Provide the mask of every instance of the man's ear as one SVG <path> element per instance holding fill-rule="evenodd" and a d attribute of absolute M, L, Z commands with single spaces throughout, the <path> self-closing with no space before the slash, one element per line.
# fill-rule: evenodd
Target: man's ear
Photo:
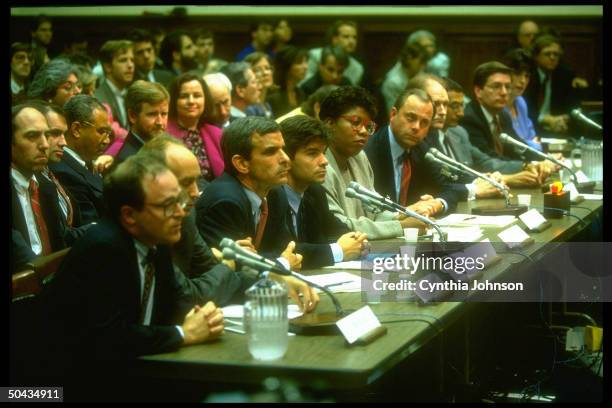
<path fill-rule="evenodd" d="M 71 123 L 70 128 L 70 133 L 74 139 L 80 139 L 80 123 L 76 121 L 75 121 Z"/>
<path fill-rule="evenodd" d="M 128 117 L 129 124 L 132 125 L 137 122 L 138 114 L 136 113 L 131 109 L 127 109 Z"/>
<path fill-rule="evenodd" d="M 394 118 L 398 113 L 398 109 L 394 106 L 393 106 L 390 112 L 389 119 L 390 121 L 394 119 Z"/>
<path fill-rule="evenodd" d="M 479 101 L 482 90 L 483 89 L 476 85 L 474 87 L 474 93 L 477 99 L 478 99 Z"/>
<path fill-rule="evenodd" d="M 245 158 L 240 155 L 236 154 L 237 155 L 233 155 L 231 160 L 234 167 L 238 173 L 243 174 L 248 174 L 250 169 L 250 161 L 245 159 Z"/>
<path fill-rule="evenodd" d="M 109 77 L 111 70 L 112 72 L 112 64 L 106 63 L 102 63 L 102 65 L 105 76 Z"/>
<path fill-rule="evenodd" d="M 135 226 L 137 222 L 135 217 L 135 213 L 136 213 L 135 209 L 129 206 L 125 205 L 120 208 L 120 220 L 122 225 L 127 229 L 133 228 Z"/>
<path fill-rule="evenodd" d="M 233 89 L 235 89 L 235 93 L 240 99 L 244 99 L 245 93 L 246 93 L 245 90 L 246 87 L 238 86 L 238 85 Z"/>

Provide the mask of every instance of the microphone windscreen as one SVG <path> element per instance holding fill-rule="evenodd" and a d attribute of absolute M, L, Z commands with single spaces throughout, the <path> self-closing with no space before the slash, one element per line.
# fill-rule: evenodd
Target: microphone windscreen
<path fill-rule="evenodd" d="M 231 248 L 225 247 L 222 252 L 223 254 L 223 258 L 228 259 L 235 259 L 236 257 L 236 253 Z"/>
<path fill-rule="evenodd" d="M 353 188 L 349 187 L 348 187 L 345 192 L 345 196 L 351 198 L 356 198 L 357 193 L 356 192 Z"/>

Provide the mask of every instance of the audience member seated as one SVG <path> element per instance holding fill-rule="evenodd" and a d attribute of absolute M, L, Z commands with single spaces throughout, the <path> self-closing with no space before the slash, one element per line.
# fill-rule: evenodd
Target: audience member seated
<path fill-rule="evenodd" d="M 223 67 L 222 72 L 231 81 L 232 89 L 231 98 L 232 106 L 230 112 L 230 122 L 238 118 L 246 117 L 246 110 L 249 105 L 260 103 L 261 99 L 262 87 L 256 76 L 248 63 L 244 62 L 234 62 Z"/>
<path fill-rule="evenodd" d="M 345 197 L 345 192 L 350 182 L 354 180 L 366 188 L 374 190 L 374 175 L 369 160 L 363 150 L 369 137 L 374 133 L 376 125 L 371 118 L 376 116 L 376 105 L 372 97 L 363 88 L 344 86 L 331 92 L 329 96 L 322 101 L 319 116 L 331 129 L 330 145 L 325 154 L 329 164 L 323 186 L 326 191 L 330 211 L 351 230 L 365 232 L 370 239 L 381 239 L 402 236 L 403 228 L 414 227 L 424 228 L 424 224 L 412 218 L 398 219 L 398 215 L 387 211 L 376 214 L 367 211 L 358 199 Z"/>
<path fill-rule="evenodd" d="M 348 56 L 343 47 L 337 46 L 332 47 L 324 47 L 321 52 L 321 62 L 319 65 L 317 73 L 301 84 L 300 87 L 306 96 L 308 96 L 324 85 L 350 85 L 350 81 L 343 75 L 349 61 Z"/>
<path fill-rule="evenodd" d="M 300 105 L 305 98 L 305 96 L 298 83 L 304 79 L 307 70 L 308 56 L 307 50 L 289 45 L 278 52 L 275 57 L 273 74 L 274 78 L 274 82 L 279 88 L 271 92 L 267 98 L 276 117 L 280 117 Z"/>
<path fill-rule="evenodd" d="M 49 47 L 53 37 L 53 27 L 51 21 L 47 16 L 41 15 L 33 21 L 30 32 L 31 36 L 31 48 L 33 60 L 32 67 L 32 72 L 36 72 L 45 64 L 50 61 L 49 51 Z"/>
<path fill-rule="evenodd" d="M 109 143 L 112 131 L 106 110 L 102 103 L 95 98 L 87 95 L 77 95 L 68 101 L 64 107 L 68 129 L 66 136 L 67 145 L 64 149 L 64 154 L 60 163 L 53 163 L 49 166 L 64 187 L 74 199 L 73 205 L 77 206 L 84 224 L 99 220 L 105 212 L 102 194 L 102 177 L 93 166 L 93 161 L 104 152 Z"/>
<path fill-rule="evenodd" d="M 222 174 L 224 166 L 220 143 L 222 130 L 206 121 L 211 108 L 211 98 L 206 84 L 202 78 L 194 74 L 188 73 L 175 78 L 170 87 L 170 104 L 169 117 L 167 129 L 169 134 L 183 141 L 186 147 L 197 157 L 200 166 L 202 181 L 200 187 L 204 186 L 204 181 L 211 181 Z"/>
<path fill-rule="evenodd" d="M 579 85 L 587 85 L 580 81 L 574 83 L 575 74 L 565 65 L 560 63 L 563 52 L 560 40 L 556 37 L 548 35 L 543 35 L 536 38 L 531 52 L 535 62 L 535 68 L 531 73 L 529 84 L 524 94 L 530 117 L 536 128 L 536 133 L 543 137 L 543 132 L 551 132 L 555 134 L 567 134 L 569 129 L 569 114 L 571 110 L 579 106 L 579 100 L 575 87 Z"/>
<path fill-rule="evenodd" d="M 249 31 L 252 39 L 251 43 L 239 52 L 236 57 L 237 62 L 241 61 L 248 55 L 257 51 L 267 53 L 270 57 L 274 57 L 274 53 L 271 49 L 272 42 L 274 34 L 272 23 L 266 20 L 261 20 L 250 25 Z"/>
<path fill-rule="evenodd" d="M 334 90 L 339 87 L 336 85 L 324 85 L 308 97 L 308 99 L 302 103 L 299 107 L 293 110 L 281 117 L 276 119 L 277 124 L 288 118 L 299 115 L 305 115 L 319 120 L 320 107 L 323 100 Z"/>
<path fill-rule="evenodd" d="M 82 88 L 81 93 L 86 95 L 95 96 L 96 85 L 98 78 L 87 66 L 81 65 L 75 65 L 76 73 Z"/>
<path fill-rule="evenodd" d="M 271 203 L 274 199 L 282 200 L 286 213 L 286 227 L 291 233 L 292 239 L 300 244 L 300 250 L 304 257 L 304 267 L 319 267 L 360 258 L 363 247 L 363 242 L 367 240 L 367 235 L 359 232 L 353 232 L 329 210 L 325 191 L 321 185 L 325 179 L 328 162 L 325 156 L 325 151 L 328 147 L 329 131 L 325 125 L 316 119 L 302 115 L 288 119 L 280 125 L 285 145 L 285 151 L 291 159 L 291 167 L 288 177 L 288 182 L 280 188 L 274 189 L 269 194 Z"/>
<path fill-rule="evenodd" d="M 272 48 L 275 55 L 279 51 L 289 45 L 292 39 L 293 35 L 293 31 L 287 19 L 282 18 L 276 22 L 274 27 L 273 44 Z"/>
<path fill-rule="evenodd" d="M 166 166 L 154 158 L 137 155 L 129 158 L 115 169 L 104 181 L 104 198 L 110 214 L 88 231 L 72 248 L 64 260 L 47 290 L 41 296 L 42 305 L 48 313 L 45 321 L 48 366 L 64 370 L 61 384 L 70 383 L 78 378 L 103 378 L 122 369 L 130 360 L 142 355 L 174 351 L 182 346 L 200 343 L 216 338 L 223 333 L 223 314 L 214 303 L 194 304 L 193 299 L 180 291 L 172 263 L 170 246 L 179 241 L 186 202 L 176 177 Z"/>
<path fill-rule="evenodd" d="M 16 42 L 11 45 L 10 65 L 11 73 L 10 77 L 11 93 L 12 100 L 14 104 L 25 99 L 26 90 L 32 70 L 32 55 L 30 46 L 24 43 Z"/>
<path fill-rule="evenodd" d="M 95 94 L 100 101 L 109 105 L 112 113 L 113 119 L 117 121 L 123 129 L 127 129 L 128 125 L 127 114 L 125 108 L 125 96 L 127 88 L 134 78 L 134 66 L 133 45 L 130 41 L 124 40 L 112 40 L 104 43 L 100 50 L 100 58 L 104 71 L 105 79 L 100 85 Z"/>
<path fill-rule="evenodd" d="M 187 32 L 183 30 L 177 30 L 166 35 L 163 40 L 160 47 L 159 55 L 164 64 L 164 68 L 171 73 L 174 77 L 197 68 L 197 63 L 195 59 L 195 47 L 191 38 Z"/>
<path fill-rule="evenodd" d="M 60 214 L 57 207 L 57 191 L 53 183 L 38 173 L 47 167 L 49 146 L 46 135 L 49 130 L 46 118 L 35 104 L 25 103 L 12 107 L 11 166 L 11 176 L 10 181 L 12 216 L 11 273 L 18 272 L 25 263 L 40 255 L 46 255 L 65 247 Z"/>
<path fill-rule="evenodd" d="M 425 51 L 427 56 L 427 63 L 424 71 L 441 77 L 447 77 L 450 66 L 450 58 L 444 53 L 437 50 L 435 37 L 431 32 L 424 30 L 418 30 L 410 35 L 407 40 L 407 43 L 420 45 Z"/>
<path fill-rule="evenodd" d="M 246 109 L 247 116 L 261 116 L 269 118 L 275 118 L 270 104 L 267 100 L 268 92 L 274 88 L 273 75 L 273 71 L 269 56 L 267 54 L 260 52 L 254 52 L 244 58 L 244 62 L 249 63 L 261 87 L 261 92 L 260 103 L 249 105 Z"/>
<path fill-rule="evenodd" d="M 213 58 L 215 47 L 214 37 L 211 31 L 204 29 L 198 29 L 194 34 L 193 38 L 195 39 L 195 58 L 198 65 L 197 69 L 201 75 L 205 75 L 219 72 L 222 67 L 228 64 L 228 62 L 217 58 Z"/>
<path fill-rule="evenodd" d="M 516 40 L 518 47 L 519 47 L 526 51 L 530 52 L 535 38 L 539 33 L 539 29 L 538 24 L 531 20 L 526 20 L 521 22 L 517 30 L 516 35 Z"/>
<path fill-rule="evenodd" d="M 399 56 L 398 61 L 387 73 L 381 87 L 381 92 L 384 99 L 387 111 L 390 112 L 399 95 L 405 90 L 409 79 L 415 76 L 423 70 L 427 62 L 427 56 L 422 48 L 417 44 L 413 44 L 406 42 Z"/>
<path fill-rule="evenodd" d="M 283 150 L 284 142 L 278 125 L 272 120 L 260 117 L 245 117 L 231 123 L 224 131 L 222 142 L 226 170 L 222 176 L 214 180 L 207 188 L 206 193 L 196 204 L 198 228 L 202 236 L 210 246 L 217 246 L 223 238 L 238 239 L 251 238 L 256 250 L 266 256 L 279 256 L 278 261 L 292 270 L 300 270 L 302 265 L 302 255 L 295 253 L 296 245 L 294 241 L 289 242 L 285 221 L 285 212 L 275 207 L 273 202 L 269 202 L 267 196 L 272 188 L 286 183 L 290 165 L 288 157 Z M 290 277 L 284 277 L 290 285 L 290 294 L 303 311 L 313 311 L 318 302 L 318 295 L 307 285 Z M 303 295 L 303 300 L 299 299 L 298 292 Z"/>
<path fill-rule="evenodd" d="M 64 59 L 54 59 L 41 67 L 35 74 L 30 84 L 27 93 L 29 99 L 40 99 L 62 107 L 71 98 L 81 92 L 81 86 L 77 75 L 77 71 L 75 67 Z"/>
<path fill-rule="evenodd" d="M 328 29 L 327 36 L 327 46 L 332 47 L 339 46 L 343 48 L 348 57 L 348 62 L 344 65 L 345 69 L 341 74 L 348 79 L 350 84 L 365 86 L 367 81 L 365 69 L 362 63 L 355 57 L 354 53 L 357 47 L 357 40 L 358 32 L 356 23 L 352 21 L 338 20 Z M 307 80 L 318 72 L 322 61 L 322 52 L 323 48 L 310 49 L 308 71 L 306 77 Z"/>
<path fill-rule="evenodd" d="M 208 74 L 203 77 L 209 89 L 209 92 L 211 96 L 210 108 L 209 122 L 217 127 L 222 128 L 229 125 L 232 103 L 231 93 L 232 89 L 231 81 L 222 73 L 218 72 L 213 74 Z"/>
<path fill-rule="evenodd" d="M 115 161 L 118 164 L 139 151 L 143 144 L 166 131 L 168 119 L 169 107 L 169 95 L 164 86 L 158 83 L 141 80 L 137 80 L 128 88 L 125 101 L 130 126 L 130 130 L 116 156 Z"/>
<path fill-rule="evenodd" d="M 533 70 L 533 62 L 529 53 L 521 48 L 516 48 L 505 55 L 505 64 L 515 71 L 511 74 L 512 80 L 512 87 L 509 93 L 508 105 L 503 109 L 509 113 L 512 119 L 512 125 L 517 135 L 526 143 L 537 150 L 542 151 L 542 146 L 537 136 L 532 122 L 529 117 L 527 104 L 522 96 L 529 83 L 530 75 Z"/>
<path fill-rule="evenodd" d="M 157 68 L 155 64 L 156 58 L 156 52 L 153 45 L 154 39 L 152 35 L 149 31 L 142 29 L 134 29 L 127 35 L 127 39 L 131 41 L 133 45 L 133 50 L 135 70 L 134 79 L 160 83 L 167 88 L 174 77 L 169 71 Z"/>
<path fill-rule="evenodd" d="M 448 99 L 445 89 L 435 81 L 423 76 L 413 78 L 409 83 L 406 90 L 399 96 L 389 114 L 390 122 L 388 126 L 379 129 L 367 143 L 365 150 L 374 174 L 374 187 L 380 193 L 391 198 L 396 202 L 405 207 L 411 204 L 410 208 L 424 215 L 430 216 L 454 211 L 458 200 L 467 198 L 467 190 L 464 185 L 453 184 L 434 166 L 425 159 L 425 155 L 433 144 L 433 139 L 438 136 L 438 131 L 444 124 Z M 436 123 L 435 129 L 432 123 Z"/>

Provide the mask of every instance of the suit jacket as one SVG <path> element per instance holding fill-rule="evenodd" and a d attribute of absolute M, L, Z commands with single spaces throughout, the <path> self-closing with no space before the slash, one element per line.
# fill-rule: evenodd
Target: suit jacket
<path fill-rule="evenodd" d="M 452 212 L 456 207 L 457 201 L 467 198 L 467 189 L 465 185 L 449 182 L 440 172 L 440 168 L 434 166 L 423 157 L 429 148 L 435 135 L 432 130 L 424 141 L 410 150 L 411 170 L 411 175 L 408 193 L 408 203 L 413 203 L 418 201 L 422 195 L 429 194 L 435 197 L 444 199 L 448 205 L 447 211 Z M 381 128 L 367 143 L 365 150 L 374 171 L 374 186 L 379 193 L 387 195 L 397 202 L 399 201 L 396 191 L 395 180 L 389 140 L 389 126 Z"/>
<path fill-rule="evenodd" d="M 214 177 L 218 177 L 223 173 L 224 167 L 223 155 L 221 149 L 221 143 L 222 129 L 210 124 L 203 124 L 200 129 L 200 135 L 203 141 L 209 161 L 212 172 Z M 187 132 L 179 127 L 176 121 L 172 120 L 168 120 L 167 128 L 167 132 L 177 138 L 183 140 L 187 133 Z"/>
<path fill-rule="evenodd" d="M 528 151 L 523 153 L 519 152 L 511 145 L 503 144 L 503 157 L 497 154 L 494 147 L 493 136 L 488 123 L 477 100 L 473 99 L 466 107 L 464 116 L 459 123 L 468 133 L 472 144 L 483 152 L 492 157 L 514 160 L 519 160 L 526 161 L 539 159 L 539 157 Z M 499 116 L 502 132 L 507 134 L 517 140 L 522 141 L 520 137 L 515 132 L 512 125 L 512 120 L 508 112 L 502 111 Z"/>
<path fill-rule="evenodd" d="M 579 106 L 579 101 L 578 92 L 572 86 L 572 81 L 575 76 L 573 72 L 565 65 L 559 64 L 556 69 L 550 73 L 551 88 L 550 103 L 550 113 L 553 115 L 569 114 L 571 110 Z M 542 84 L 537 69 L 535 66 L 530 75 L 530 80 L 523 96 L 527 103 L 528 107 L 529 116 L 533 123 L 537 132 L 541 133 L 543 130 L 538 121 L 538 117 L 540 114 L 540 108 L 538 105 L 538 98 Z"/>
<path fill-rule="evenodd" d="M 95 97 L 102 102 L 106 103 L 110 106 L 113 118 L 120 124 L 123 129 L 128 129 L 127 116 L 127 112 L 124 113 L 125 117 L 125 121 L 121 119 L 124 117 L 120 112 L 120 108 L 115 98 L 115 96 L 108 84 L 106 78 L 100 85 L 95 92 Z"/>
<path fill-rule="evenodd" d="M 115 166 L 126 160 L 129 157 L 136 154 L 144 144 L 130 131 L 127 136 L 123 144 L 117 153 L 117 154 L 113 163 L 113 166 Z"/>
<path fill-rule="evenodd" d="M 467 131 L 462 126 L 457 126 L 446 129 L 446 138 L 452 149 L 456 159 L 465 165 L 481 172 L 489 172 L 498 171 L 503 174 L 512 174 L 522 170 L 523 164 L 522 160 L 506 160 L 503 158 L 490 156 L 471 144 Z"/>
<path fill-rule="evenodd" d="M 327 149 L 326 156 L 329 162 L 325 181 L 322 185 L 327 195 L 329 210 L 352 231 L 358 231 L 366 233 L 371 240 L 397 237 L 404 235 L 400 222 L 396 220 L 396 214 L 386 211 L 374 214 L 366 210 L 358 199 L 345 197 L 345 193 L 348 185 L 331 150 Z M 366 155 L 363 151 L 348 159 L 349 175 L 350 179 L 369 189 L 374 189 L 374 173 Z"/>
<path fill-rule="evenodd" d="M 12 217 L 11 246 L 11 273 L 17 272 L 23 265 L 36 257 L 36 255 L 32 250 L 25 217 L 12 178 L 10 178 Z M 64 236 L 64 227 L 61 220 L 62 216 L 59 211 L 57 191 L 54 184 L 38 173 L 36 177 L 39 185 L 39 198 L 42 214 L 47 227 L 52 251 L 58 251 L 66 247 Z"/>
<path fill-rule="evenodd" d="M 171 72 L 166 70 L 154 68 L 153 70 L 153 74 L 155 82 L 162 84 L 166 88 L 168 89 L 171 82 L 176 76 Z M 135 80 L 143 80 L 148 81 L 149 79 L 147 75 L 141 72 L 137 71 L 135 73 Z"/>
<path fill-rule="evenodd" d="M 204 304 L 208 301 L 212 301 L 221 306 L 229 304 L 234 300 L 240 301 L 246 289 L 256 282 L 256 277 L 239 272 L 235 272 L 226 265 L 217 261 L 212 251 L 203 239 L 196 226 L 196 211 L 191 211 L 183 220 L 180 240 L 172 248 L 172 258 L 177 274 L 177 279 L 187 294 L 193 298 L 193 303 Z"/>
<path fill-rule="evenodd" d="M 304 192 L 296 219 L 297 231 L 294 230 L 291 211 L 286 192 L 283 188 L 276 188 L 270 191 L 268 198 L 269 203 L 276 208 L 282 208 L 284 212 L 285 226 L 290 235 L 290 239 L 296 242 L 297 252 L 303 255 L 303 268 L 315 268 L 334 264 L 334 259 L 330 244 L 335 242 L 341 235 L 350 231 L 347 226 L 338 220 L 330 211 L 324 189 L 319 185 L 313 184 Z"/>
<path fill-rule="evenodd" d="M 172 351 L 179 348 L 183 341 L 175 325 L 181 324 L 185 315 L 192 306 L 191 300 L 183 296 L 176 281 L 169 248 L 159 244 L 155 262 L 155 286 L 153 294 L 153 307 L 150 325 L 141 325 L 140 320 L 141 282 L 136 249 L 132 238 L 116 221 L 105 218 L 90 229 L 72 248 L 63 261 L 50 284 L 41 295 L 43 310 L 46 310 L 50 344 L 52 348 L 51 358 L 67 358 L 68 364 L 80 361 L 86 356 L 87 364 L 99 362 L 129 359 L 141 355 Z"/>
<path fill-rule="evenodd" d="M 62 185 L 71 195 L 74 199 L 73 206 L 77 206 L 81 216 L 81 221 L 83 225 L 97 220 L 105 213 L 105 205 L 103 201 L 103 181 L 101 176 L 95 175 L 86 168 L 80 164 L 69 154 L 65 154 L 59 163 L 50 164 L 49 167 L 56 176 Z"/>

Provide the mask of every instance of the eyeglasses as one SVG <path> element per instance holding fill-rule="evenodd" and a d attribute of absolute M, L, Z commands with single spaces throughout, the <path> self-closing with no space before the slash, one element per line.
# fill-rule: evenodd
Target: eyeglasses
<path fill-rule="evenodd" d="M 82 88 L 80 83 L 79 82 L 75 82 L 67 81 L 65 83 L 61 85 L 61 88 L 68 92 L 74 92 L 76 89 L 79 93 Z"/>
<path fill-rule="evenodd" d="M 340 117 L 348 121 L 352 127 L 354 131 L 358 132 L 363 125 L 370 136 L 376 131 L 376 123 L 373 121 L 369 121 L 367 122 L 359 116 L 355 115 L 347 116 L 349 115 L 341 115 Z"/>
<path fill-rule="evenodd" d="M 494 91 L 497 92 L 501 91 L 503 89 L 507 91 L 510 91 L 511 87 L 511 84 L 497 83 L 492 83 L 494 84 L 485 85 L 485 86 Z"/>
<path fill-rule="evenodd" d="M 110 128 L 96 128 L 96 132 L 101 135 L 108 136 L 109 138 L 112 137 L 113 133 L 113 130 Z M 83 122 L 78 122 L 86 126 L 95 127 L 95 125 L 91 123 L 86 121 L 81 121 Z"/>
<path fill-rule="evenodd" d="M 168 201 L 164 203 L 145 203 L 154 207 L 163 208 L 165 218 L 168 218 L 174 215 L 177 209 L 177 204 L 181 210 L 185 210 L 190 200 L 188 193 L 184 190 L 182 190 L 177 197 Z"/>
<path fill-rule="evenodd" d="M 541 54 L 544 56 L 551 58 L 553 57 L 558 58 L 564 53 L 560 52 L 550 51 L 548 52 L 542 52 Z"/>

